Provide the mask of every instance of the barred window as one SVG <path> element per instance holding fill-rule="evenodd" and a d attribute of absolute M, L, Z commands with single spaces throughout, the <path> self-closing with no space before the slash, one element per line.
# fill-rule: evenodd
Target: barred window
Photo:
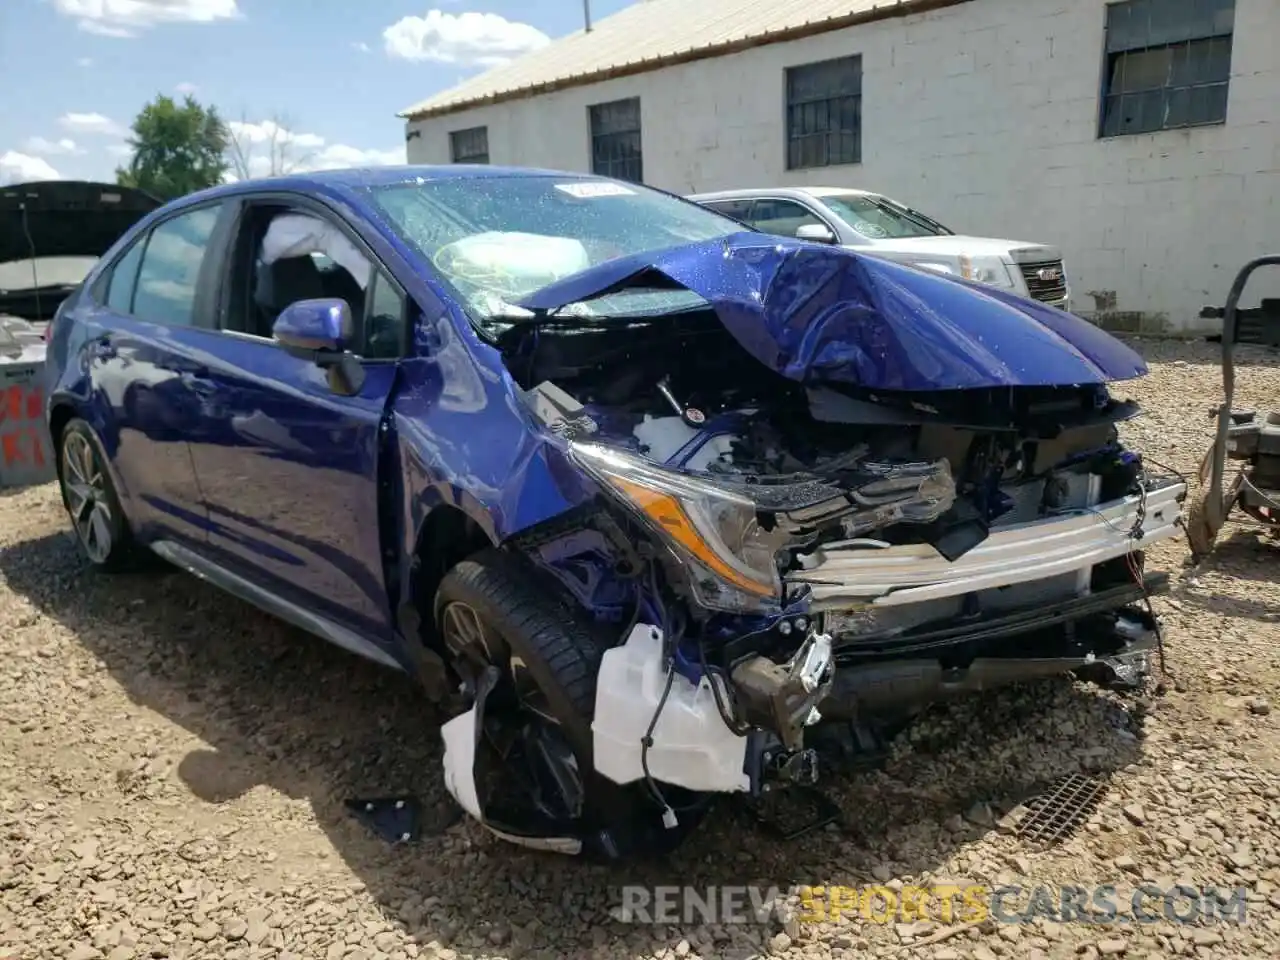
<path fill-rule="evenodd" d="M 1225 122 L 1226 116 L 1235 4 L 1234 0 L 1127 0 L 1106 7 L 1106 57 L 1099 136 L 1103 138 Z"/>
<path fill-rule="evenodd" d="M 457 164 L 489 164 L 489 157 L 487 127 L 483 126 L 450 132 L 450 140 L 451 162 Z"/>
<path fill-rule="evenodd" d="M 592 170 L 596 174 L 638 183 L 643 181 L 640 102 L 638 97 L 589 106 Z"/>
<path fill-rule="evenodd" d="M 787 170 L 857 163 L 861 162 L 861 56 L 855 55 L 786 69 Z"/>

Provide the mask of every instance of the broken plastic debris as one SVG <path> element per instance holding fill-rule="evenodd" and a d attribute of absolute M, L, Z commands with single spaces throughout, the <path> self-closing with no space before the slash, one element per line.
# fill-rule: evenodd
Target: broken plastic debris
<path fill-rule="evenodd" d="M 410 842 L 421 837 L 421 805 L 415 798 L 379 798 L 368 800 L 348 800 L 347 806 L 357 818 L 380 837 L 388 842 Z"/>

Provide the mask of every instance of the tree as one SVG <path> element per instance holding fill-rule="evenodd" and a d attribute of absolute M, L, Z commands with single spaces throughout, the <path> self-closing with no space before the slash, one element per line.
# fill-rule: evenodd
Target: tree
<path fill-rule="evenodd" d="M 228 123 L 227 159 L 232 173 L 240 180 L 263 176 L 280 176 L 295 172 L 308 164 L 314 154 L 307 151 L 322 141 L 313 135 L 295 133 L 288 118 L 280 114 L 260 123 L 251 123 L 242 113 L 241 121 Z"/>
<path fill-rule="evenodd" d="M 214 107 L 204 107 L 188 95 L 180 106 L 172 97 L 161 95 L 141 110 L 131 126 L 133 135 L 128 142 L 134 154 L 128 164 L 115 172 L 119 185 L 142 189 L 162 199 L 167 200 L 221 183 L 229 167 L 224 156 L 227 148 L 228 131 Z"/>

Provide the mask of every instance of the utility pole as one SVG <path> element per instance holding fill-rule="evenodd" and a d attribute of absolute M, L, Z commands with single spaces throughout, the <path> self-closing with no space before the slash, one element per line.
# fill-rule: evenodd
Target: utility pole
<path fill-rule="evenodd" d="M 583 0 L 584 26 L 585 32 L 589 32 L 592 30 L 590 6 L 590 0 Z"/>

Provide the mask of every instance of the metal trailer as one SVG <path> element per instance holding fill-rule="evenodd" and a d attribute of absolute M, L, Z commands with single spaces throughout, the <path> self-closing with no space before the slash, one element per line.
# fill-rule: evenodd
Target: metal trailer
<path fill-rule="evenodd" d="M 1223 320 L 1222 344 L 1223 402 L 1207 415 L 1217 418 L 1215 438 L 1200 463 L 1198 488 L 1189 496 L 1185 527 L 1193 556 L 1199 561 L 1213 551 L 1219 532 L 1235 507 L 1270 529 L 1280 528 L 1280 409 L 1260 415 L 1256 410 L 1234 409 L 1235 375 L 1235 349 L 1237 345 L 1262 345 L 1280 348 L 1280 299 L 1263 299 L 1257 308 L 1239 308 L 1239 302 L 1251 275 L 1264 266 L 1280 266 L 1280 254 L 1253 259 L 1239 272 L 1229 292 L 1225 306 L 1202 308 L 1201 318 Z M 1239 465 L 1229 485 L 1225 486 L 1228 459 Z"/>

